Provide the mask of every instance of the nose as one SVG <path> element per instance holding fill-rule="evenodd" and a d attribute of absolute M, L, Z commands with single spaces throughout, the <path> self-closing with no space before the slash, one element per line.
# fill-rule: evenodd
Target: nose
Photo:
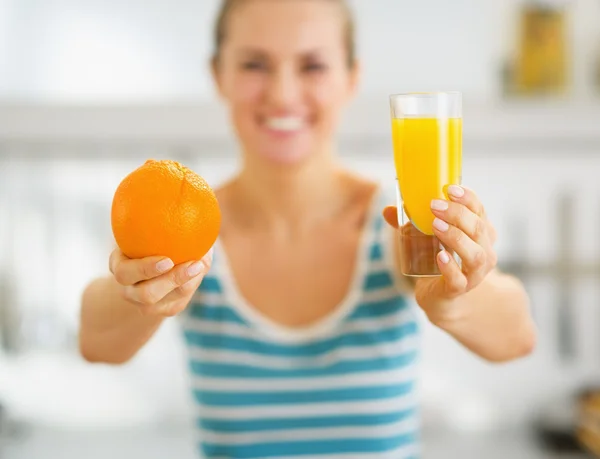
<path fill-rule="evenodd" d="M 272 73 L 268 90 L 268 97 L 270 102 L 279 108 L 285 108 L 294 105 L 299 100 L 301 92 L 301 81 L 293 68 L 287 66 L 279 68 L 276 72 Z"/>

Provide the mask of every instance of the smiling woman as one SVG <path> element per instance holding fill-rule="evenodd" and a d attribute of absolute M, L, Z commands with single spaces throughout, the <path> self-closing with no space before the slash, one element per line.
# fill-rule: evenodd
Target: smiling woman
<path fill-rule="evenodd" d="M 418 310 L 407 300 L 413 286 L 398 271 L 395 208 L 384 209 L 387 200 L 377 184 L 340 166 L 335 146 L 336 129 L 345 106 L 355 94 L 359 75 L 347 3 L 342 0 L 232 0 L 223 2 L 216 29 L 212 72 L 217 90 L 226 106 L 241 150 L 241 168 L 238 174 L 215 191 L 223 217 L 213 256 L 176 265 L 164 255 L 132 260 L 116 249 L 110 257 L 111 275 L 91 282 L 83 297 L 80 340 L 82 354 L 90 361 L 121 363 L 136 355 L 167 317 L 179 315 L 188 349 L 199 436 L 199 451 L 204 458 L 258 458 L 279 457 L 408 459 L 419 456 L 419 406 L 416 393 L 419 344 Z M 526 297 L 518 281 L 495 271 L 494 231 L 475 192 L 458 187 L 445 210 L 431 207 L 446 229 L 435 234 L 460 254 L 465 270 L 439 256 L 440 278 L 419 280 L 415 285 L 416 300 L 431 320 L 477 354 L 493 361 L 514 359 L 531 351 L 534 337 Z"/>

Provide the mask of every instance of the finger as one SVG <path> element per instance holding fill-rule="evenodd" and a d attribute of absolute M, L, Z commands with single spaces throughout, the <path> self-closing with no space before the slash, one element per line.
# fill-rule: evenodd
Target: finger
<path fill-rule="evenodd" d="M 184 299 L 191 298 L 200 285 L 205 275 L 204 274 L 200 274 L 186 283 L 167 294 L 165 298 L 159 303 L 158 310 L 163 316 L 174 316 L 178 314 L 187 307 L 189 301 L 181 301 Z"/>
<path fill-rule="evenodd" d="M 487 274 L 487 253 L 485 249 L 467 236 L 463 231 L 435 217 L 434 222 L 434 233 L 442 243 L 446 249 L 452 252 L 456 252 L 462 260 L 463 270 L 467 275 L 470 283 L 476 283 Z"/>
<path fill-rule="evenodd" d="M 386 206 L 383 211 L 383 216 L 386 222 L 391 226 L 396 229 L 400 228 L 399 227 L 398 218 L 397 207 L 393 206 Z"/>
<path fill-rule="evenodd" d="M 488 232 L 489 227 L 486 221 L 478 216 L 465 205 L 454 202 L 436 199 L 431 202 L 431 209 L 433 214 L 444 221 L 460 229 L 474 241 L 482 245 L 486 246 L 490 244 Z"/>
<path fill-rule="evenodd" d="M 497 237 L 497 233 L 493 225 L 487 218 L 487 214 L 483 205 L 479 200 L 475 193 L 469 187 L 452 185 L 447 188 L 448 197 L 452 200 L 463 204 L 482 219 L 487 224 L 487 233 L 489 241 L 491 245 L 495 244 Z"/>
<path fill-rule="evenodd" d="M 451 298 L 458 296 L 465 292 L 468 286 L 468 280 L 455 260 L 448 251 L 443 250 L 438 253 L 437 258 L 438 266 L 442 275 L 443 281 L 442 287 L 444 296 Z"/>
<path fill-rule="evenodd" d="M 204 276 L 208 271 L 210 264 L 209 260 L 205 258 L 197 262 L 190 262 L 181 264 L 172 269 L 171 271 L 156 278 L 128 286 L 125 290 L 125 294 L 128 299 L 142 305 L 149 306 L 155 305 L 165 298 L 168 294 L 186 283 L 197 276 Z"/>
<path fill-rule="evenodd" d="M 483 205 L 473 190 L 463 186 L 455 185 L 451 185 L 447 187 L 447 193 L 450 200 L 464 205 L 481 218 L 485 218 L 485 210 Z"/>
<path fill-rule="evenodd" d="M 174 300 L 191 296 L 197 289 L 204 277 L 211 268 L 213 255 L 213 250 L 211 249 L 199 262 L 202 266 L 200 273 L 186 282 L 180 285 L 167 295 L 167 300 Z M 193 269 L 187 271 L 187 275 L 193 275 Z"/>
<path fill-rule="evenodd" d="M 119 284 L 126 286 L 130 286 L 146 280 L 155 278 L 169 271 L 174 265 L 172 261 L 168 258 L 157 256 L 140 259 L 129 259 L 119 251 L 114 251 L 110 260 L 111 271 Z"/>
<path fill-rule="evenodd" d="M 187 307 L 189 300 L 196 291 L 210 268 L 212 261 L 212 256 L 213 252 L 212 248 L 206 256 L 201 260 L 207 268 L 201 273 L 167 294 L 159 304 L 150 306 L 141 306 L 141 312 L 147 314 L 152 313 L 170 317 L 178 314 Z"/>
<path fill-rule="evenodd" d="M 109 257 L 109 269 L 112 274 L 114 274 L 119 263 L 123 261 L 128 260 L 128 258 L 117 248 L 112 251 Z"/>

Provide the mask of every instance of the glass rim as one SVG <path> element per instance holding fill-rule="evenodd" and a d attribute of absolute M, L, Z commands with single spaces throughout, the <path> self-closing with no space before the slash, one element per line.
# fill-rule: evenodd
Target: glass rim
<path fill-rule="evenodd" d="M 462 91 L 432 91 L 420 92 L 416 91 L 414 92 L 395 93 L 388 95 L 390 99 L 401 97 L 425 97 L 440 96 L 444 95 L 449 96 L 462 96 Z"/>

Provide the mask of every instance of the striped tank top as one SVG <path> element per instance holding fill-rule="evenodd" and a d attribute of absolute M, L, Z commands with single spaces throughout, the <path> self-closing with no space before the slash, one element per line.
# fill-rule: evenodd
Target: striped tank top
<path fill-rule="evenodd" d="M 374 199 L 373 208 L 363 230 L 354 277 L 345 299 L 333 312 L 314 325 L 300 329 L 277 325 L 248 304 L 238 290 L 219 242 L 215 246 L 212 267 L 181 318 L 188 351 L 200 458 L 219 458 L 403 459 L 419 457 L 419 426 L 416 387 L 418 348 L 418 321 L 416 313 L 395 279 L 390 235 L 380 213 L 382 200 Z"/>

